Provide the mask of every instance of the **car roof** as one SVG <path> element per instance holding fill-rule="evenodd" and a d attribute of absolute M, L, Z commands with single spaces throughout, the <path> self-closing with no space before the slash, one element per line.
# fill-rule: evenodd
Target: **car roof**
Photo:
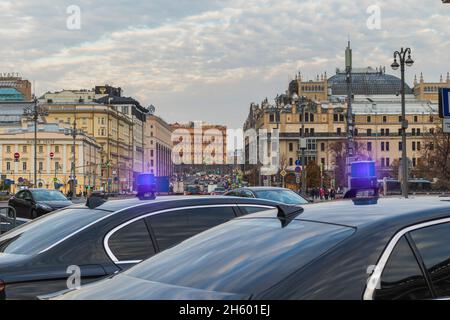
<path fill-rule="evenodd" d="M 140 200 L 137 198 L 132 198 L 120 200 L 110 200 L 99 206 L 96 209 L 100 210 L 111 211 L 111 212 L 126 209 L 130 207 L 149 205 L 147 206 L 164 205 L 207 205 L 220 203 L 221 204 L 234 204 L 238 203 L 243 204 L 268 205 L 273 206 L 279 205 L 279 203 L 274 201 L 263 199 L 248 198 L 224 196 L 162 196 L 152 200 Z M 86 204 L 77 205 L 78 208 L 85 208 Z"/>
<path fill-rule="evenodd" d="M 378 224 L 386 226 L 401 227 L 408 225 L 450 216 L 450 198 L 428 197 L 412 197 L 408 199 L 400 198 L 380 198 L 377 204 L 367 205 L 355 205 L 352 200 L 343 200 L 318 203 L 312 205 L 304 206 L 304 211 L 295 219 L 313 221 L 359 228 L 368 227 Z M 273 213 L 267 212 L 262 212 L 249 215 L 241 218 L 273 217 Z"/>
<path fill-rule="evenodd" d="M 230 191 L 245 190 L 255 191 L 262 190 L 291 190 L 289 189 L 278 187 L 264 187 L 260 186 L 258 187 L 241 187 L 233 189 Z"/>

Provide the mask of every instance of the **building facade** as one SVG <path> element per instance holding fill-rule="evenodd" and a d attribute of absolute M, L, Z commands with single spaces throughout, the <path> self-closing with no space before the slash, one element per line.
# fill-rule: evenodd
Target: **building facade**
<path fill-rule="evenodd" d="M 74 138 L 65 134 L 64 129 L 56 124 L 38 124 L 37 157 L 37 183 L 34 182 L 34 126 L 23 122 L 23 127 L 0 129 L 0 170 L 3 180 L 8 179 L 15 182 L 11 187 L 12 192 L 23 186 L 32 186 L 53 189 L 57 187 L 65 193 L 69 192 L 69 183 L 71 175 L 71 165 L 75 154 L 75 172 L 78 183 L 77 193 L 89 190 L 98 189 L 101 184 L 101 161 L 100 154 L 101 146 L 92 138 L 83 134 L 76 136 L 74 149 Z M 16 152 L 20 158 L 15 159 Z"/>
<path fill-rule="evenodd" d="M 211 166 L 210 169 L 219 168 L 227 164 L 227 127 L 222 125 L 218 125 L 201 122 L 190 122 L 186 124 L 175 123 L 171 125 L 173 130 L 174 151 L 181 156 L 179 160 L 180 165 L 193 167 Z"/>
<path fill-rule="evenodd" d="M 305 153 L 306 165 L 312 161 L 322 168 L 323 173 L 334 179 L 338 153 L 347 139 L 347 102 L 346 95 L 347 85 L 345 75 L 338 69 L 336 75 L 326 79 L 326 74 L 311 81 L 302 79 L 301 75 L 291 82 L 287 94 L 278 96 L 273 104 L 266 100 L 259 104 L 252 104 L 243 130 L 255 129 L 256 130 L 265 129 L 269 132 L 279 129 L 279 148 L 280 170 L 285 169 L 288 174 L 287 179 L 295 190 L 300 185 L 295 178 L 295 161 L 301 158 L 300 139 L 302 123 L 302 111 L 300 107 L 293 104 L 289 98 L 293 92 L 312 101 L 305 109 L 304 130 L 307 141 Z M 354 69 L 352 90 L 353 94 L 352 109 L 355 126 L 354 137 L 357 147 L 357 158 L 362 159 L 375 159 L 380 177 L 397 175 L 393 171 L 402 155 L 401 128 L 401 98 L 399 92 L 401 80 L 385 73 L 385 68 Z M 406 117 L 409 123 L 407 131 L 407 154 L 413 168 L 418 166 L 422 153 L 430 136 L 441 122 L 438 115 L 438 106 L 433 96 L 416 94 L 416 88 L 432 86 L 423 82 L 412 89 L 406 85 Z M 248 165 L 248 141 L 246 141 L 246 170 L 247 175 L 260 167 Z M 280 183 L 279 173 L 265 178 L 270 183 Z M 257 181 L 249 181 L 255 184 L 262 183 Z M 270 154 L 270 144 L 268 148 Z"/>
<path fill-rule="evenodd" d="M 174 166 L 172 160 L 172 151 L 173 147 L 172 136 L 172 127 L 161 118 L 152 114 L 147 114 L 145 124 L 144 149 L 145 147 L 144 158 L 144 162 L 145 172 L 153 173 L 159 177 L 165 176 L 166 177 L 172 177 L 174 170 Z"/>
<path fill-rule="evenodd" d="M 0 73 L 0 102 L 13 101 L 32 101 L 32 96 L 31 83 L 27 80 L 22 78 L 18 73 Z"/>

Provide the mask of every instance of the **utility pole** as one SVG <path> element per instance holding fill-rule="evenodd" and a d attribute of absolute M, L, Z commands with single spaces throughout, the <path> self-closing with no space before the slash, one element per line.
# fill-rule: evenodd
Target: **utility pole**
<path fill-rule="evenodd" d="M 345 52 L 346 68 L 347 92 L 347 150 L 346 169 L 346 173 L 348 184 L 349 189 L 350 187 L 350 166 L 353 161 L 354 153 L 354 139 L 353 135 L 354 129 L 352 106 L 352 50 L 350 46 L 350 41 L 348 41 L 348 45 Z"/>
<path fill-rule="evenodd" d="M 33 121 L 34 125 L 34 181 L 33 186 L 36 187 L 37 185 L 37 137 L 38 127 L 37 129 L 39 117 L 43 116 L 47 116 L 48 114 L 47 110 L 44 110 L 39 104 L 39 102 L 35 95 L 34 97 L 33 95 L 33 105 L 30 105 L 24 108 L 23 113 L 24 117 L 26 117 L 28 121 Z"/>

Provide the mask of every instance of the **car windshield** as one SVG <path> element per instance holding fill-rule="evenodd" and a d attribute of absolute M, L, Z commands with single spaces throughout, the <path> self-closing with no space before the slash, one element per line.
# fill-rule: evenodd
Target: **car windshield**
<path fill-rule="evenodd" d="M 60 191 L 54 190 L 31 190 L 32 194 L 35 201 L 68 201 L 68 200 Z"/>
<path fill-rule="evenodd" d="M 131 276 L 162 283 L 205 290 L 241 294 L 251 294 L 272 286 L 325 252 L 342 240 L 354 233 L 354 229 L 347 227 L 295 220 L 283 229 L 278 219 L 254 219 L 233 220 L 195 236 L 170 249 L 164 251 L 140 264 L 125 273 Z"/>
<path fill-rule="evenodd" d="M 291 205 L 306 204 L 309 202 L 296 193 L 290 190 L 255 190 L 254 192 L 257 198 L 260 198 L 279 202 Z"/>
<path fill-rule="evenodd" d="M 69 208 L 48 214 L 14 229 L 0 237 L 0 252 L 3 253 L 27 255 L 32 255 L 37 254 L 42 251 L 83 227 L 87 226 L 111 212 L 101 210 L 79 209 Z"/>

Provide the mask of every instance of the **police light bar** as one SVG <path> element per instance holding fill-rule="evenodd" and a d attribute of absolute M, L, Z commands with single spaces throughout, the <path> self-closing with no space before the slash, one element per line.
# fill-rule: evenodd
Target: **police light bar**
<path fill-rule="evenodd" d="M 349 180 L 349 184 L 350 190 L 345 194 L 344 198 L 352 199 L 355 205 L 365 205 L 376 204 L 378 200 L 379 196 L 378 183 L 376 173 L 376 167 L 374 161 L 359 161 L 351 163 L 351 171 Z"/>
<path fill-rule="evenodd" d="M 157 188 L 155 175 L 151 173 L 143 173 L 138 175 L 136 179 L 137 191 L 137 196 L 142 200 L 147 199 L 152 200 L 156 198 L 156 196 Z"/>

